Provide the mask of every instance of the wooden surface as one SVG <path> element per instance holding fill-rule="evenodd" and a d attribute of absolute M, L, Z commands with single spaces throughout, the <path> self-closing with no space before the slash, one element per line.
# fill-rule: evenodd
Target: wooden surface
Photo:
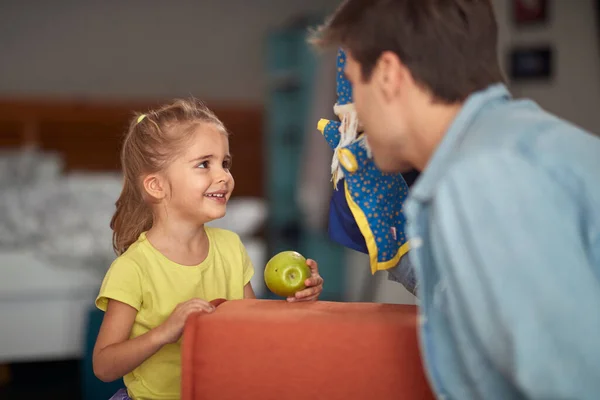
<path fill-rule="evenodd" d="M 121 141 L 134 111 L 142 111 L 158 106 L 160 102 L 131 102 L 15 99 L 0 99 L 0 148 L 14 148 L 26 145 L 35 145 L 42 149 L 60 153 L 64 158 L 67 171 L 77 170 L 86 171 L 115 171 L 120 169 L 119 160 L 119 153 Z M 230 147 L 234 160 L 233 174 L 236 182 L 235 196 L 263 197 L 263 110 L 261 105 L 213 104 L 207 100 L 208 105 L 224 123 L 232 135 L 230 139 Z"/>

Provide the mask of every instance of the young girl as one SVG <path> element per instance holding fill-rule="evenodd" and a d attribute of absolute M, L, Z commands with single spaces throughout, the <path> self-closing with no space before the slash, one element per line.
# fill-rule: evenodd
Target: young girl
<path fill-rule="evenodd" d="M 180 395 L 180 341 L 186 318 L 194 312 L 212 312 L 215 308 L 208 302 L 216 298 L 239 299 L 255 297 L 250 281 L 253 274 L 253 266 L 239 237 L 234 232 L 206 227 L 205 223 L 224 216 L 228 200 L 234 187 L 227 131 L 217 117 L 203 105 L 193 100 L 179 100 L 152 112 L 137 116 L 132 122 L 124 142 L 121 159 L 124 177 L 124 185 L 111 222 L 114 248 L 118 256 L 105 277 L 95 304 L 106 313 L 93 352 L 93 365 L 96 376 L 103 381 L 113 381 L 123 376 L 127 388 L 114 395 L 113 399 L 178 399 Z M 307 288 L 287 301 L 303 301 L 316 300 L 321 292 L 323 281 L 319 275 L 316 262 L 308 260 L 313 275 L 306 282 Z"/>

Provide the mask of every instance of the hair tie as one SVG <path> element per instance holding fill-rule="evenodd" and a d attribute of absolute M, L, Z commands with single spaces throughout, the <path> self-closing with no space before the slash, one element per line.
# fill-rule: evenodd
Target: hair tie
<path fill-rule="evenodd" d="M 137 120 L 136 125 L 140 123 L 146 116 L 146 114 L 143 114 L 139 116 Z"/>

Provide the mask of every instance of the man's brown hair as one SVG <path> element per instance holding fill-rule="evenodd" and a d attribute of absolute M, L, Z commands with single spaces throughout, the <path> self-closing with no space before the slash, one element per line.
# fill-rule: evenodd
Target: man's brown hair
<path fill-rule="evenodd" d="M 395 53 L 411 73 L 415 81 L 430 91 L 436 99 L 448 103 L 464 101 L 471 93 L 483 89 L 492 84 L 504 81 L 497 57 L 497 25 L 491 0 L 346 0 L 322 27 L 314 32 L 311 41 L 319 47 L 342 46 L 361 64 L 363 79 L 369 80 L 380 55 L 387 50 Z"/>

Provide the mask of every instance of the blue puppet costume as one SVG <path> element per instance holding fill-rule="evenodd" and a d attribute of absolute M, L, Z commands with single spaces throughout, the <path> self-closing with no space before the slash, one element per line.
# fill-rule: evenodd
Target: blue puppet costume
<path fill-rule="evenodd" d="M 405 233 L 405 219 L 402 206 L 408 195 L 408 187 L 402 175 L 383 173 L 375 166 L 353 105 L 352 88 L 344 73 L 346 54 L 340 48 L 337 58 L 337 101 L 333 110 L 341 121 L 332 121 L 321 119 L 318 124 L 318 128 L 334 152 L 331 171 L 335 191 L 330 202 L 329 223 L 329 234 L 332 240 L 345 246 L 369 255 L 371 272 L 394 269 L 390 274 L 391 278 L 403 284 L 409 291 L 414 292 L 415 283 L 413 274 L 406 255 L 409 249 Z"/>

